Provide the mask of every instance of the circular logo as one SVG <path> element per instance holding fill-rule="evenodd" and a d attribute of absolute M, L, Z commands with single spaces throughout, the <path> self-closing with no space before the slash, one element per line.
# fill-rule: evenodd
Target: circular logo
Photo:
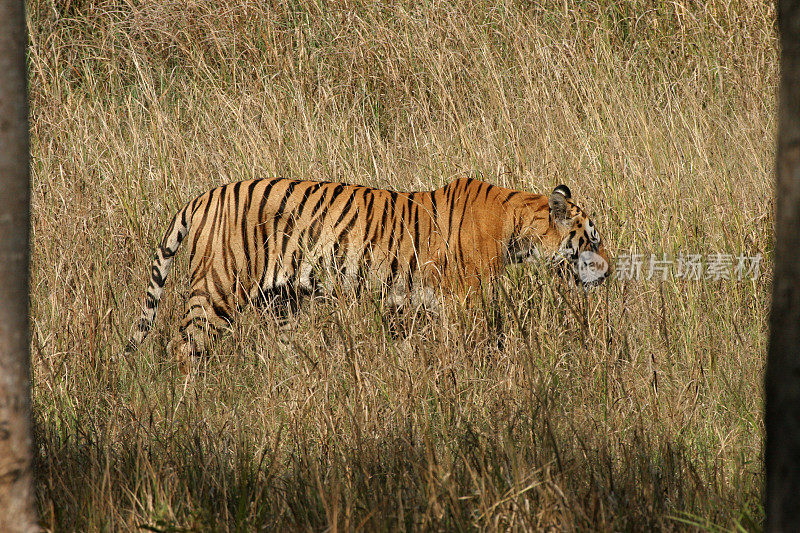
<path fill-rule="evenodd" d="M 580 253 L 578 260 L 578 276 L 582 283 L 587 284 L 591 284 L 603 279 L 608 271 L 609 266 L 607 262 L 603 257 L 596 253 L 591 251 L 584 251 Z"/>

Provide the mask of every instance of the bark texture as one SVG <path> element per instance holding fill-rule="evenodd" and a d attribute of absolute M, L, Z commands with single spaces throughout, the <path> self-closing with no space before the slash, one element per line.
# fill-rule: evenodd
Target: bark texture
<path fill-rule="evenodd" d="M 23 1 L 0 0 L 0 531 L 37 531 L 32 476 L 32 445 L 30 415 L 30 377 L 28 319 L 29 198 L 29 160 L 27 91 L 25 57 L 26 38 Z"/>
<path fill-rule="evenodd" d="M 781 52 L 776 169 L 776 211 L 775 262 L 768 356 L 765 380 L 765 424 L 766 428 L 765 461 L 766 476 L 765 501 L 768 531 L 800 531 L 800 1 L 779 0 L 777 5 Z"/>

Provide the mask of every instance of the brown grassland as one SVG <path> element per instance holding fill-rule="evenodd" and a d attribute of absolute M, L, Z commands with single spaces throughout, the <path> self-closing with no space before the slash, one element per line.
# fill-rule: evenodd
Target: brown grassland
<path fill-rule="evenodd" d="M 760 529 L 762 522 L 762 394 L 773 233 L 772 178 L 777 50 L 772 2 L 750 0 L 586 1 L 260 2 L 245 0 L 28 0 L 33 192 L 32 347 L 38 500 L 43 523 L 53 530 L 540 530 Z M 164 353 L 182 311 L 188 253 L 180 252 L 151 336 L 130 359 L 113 362 L 141 308 L 151 255 L 175 210 L 195 195 L 225 181 L 276 176 L 344 181 L 399 190 L 429 190 L 465 174 L 510 187 L 545 192 L 564 182 L 597 222 L 611 255 L 689 252 L 765 256 L 758 280 L 614 280 L 584 295 L 539 268 L 509 268 L 500 305 L 404 315 L 404 335 L 391 335 L 383 303 L 372 295 L 314 303 L 282 334 L 271 317 L 248 308 L 188 377 Z"/>

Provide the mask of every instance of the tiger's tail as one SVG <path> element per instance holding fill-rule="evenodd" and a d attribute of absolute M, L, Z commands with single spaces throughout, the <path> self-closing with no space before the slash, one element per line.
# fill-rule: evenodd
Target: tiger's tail
<path fill-rule="evenodd" d="M 154 322 L 158 305 L 161 298 L 166 280 L 174 258 L 191 226 L 193 201 L 183 207 L 174 217 L 160 245 L 155 252 L 151 267 L 151 274 L 141 315 L 135 326 L 135 330 L 123 351 L 123 356 L 133 352 L 141 343 L 149 332 Z"/>

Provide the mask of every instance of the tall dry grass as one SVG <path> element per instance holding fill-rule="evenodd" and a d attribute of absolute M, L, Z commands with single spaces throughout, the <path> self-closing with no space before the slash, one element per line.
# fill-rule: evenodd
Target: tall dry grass
<path fill-rule="evenodd" d="M 130 0 L 29 0 L 33 191 L 32 346 L 40 513 L 53 530 L 465 529 L 647 530 L 689 527 L 759 529 L 761 522 L 762 379 L 772 235 L 771 174 L 777 53 L 771 4 L 754 0 L 523 2 L 290 2 Z M 393 338 L 380 301 L 372 297 L 312 305 L 283 338 L 271 318 L 247 309 L 192 376 L 183 377 L 163 350 L 180 317 L 186 274 L 185 256 L 174 271 L 153 332 L 136 356 L 120 364 L 111 363 L 139 309 L 152 250 L 174 211 L 195 194 L 222 182 L 273 175 L 346 181 L 399 189 L 431 189 L 466 173 L 503 185 L 545 192 L 562 181 L 593 215 L 612 254 L 663 252 L 765 254 L 764 276 L 755 281 L 613 281 L 589 295 L 578 294 L 538 269 L 514 269 L 503 283 L 502 306 L 405 316 L 405 335 Z"/>

